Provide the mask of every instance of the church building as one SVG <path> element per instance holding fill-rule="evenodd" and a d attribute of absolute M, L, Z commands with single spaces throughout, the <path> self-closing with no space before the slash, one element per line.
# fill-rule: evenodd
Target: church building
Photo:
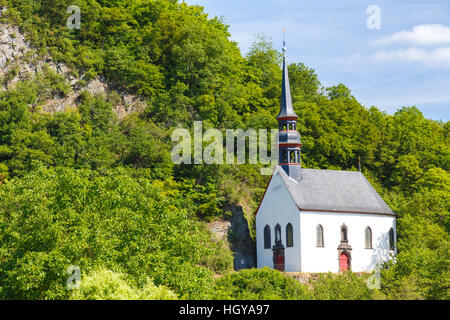
<path fill-rule="evenodd" d="M 304 169 L 301 165 L 301 140 L 296 126 L 298 117 L 294 111 L 292 104 L 286 59 L 286 46 L 284 48 L 281 106 L 277 118 L 279 125 L 279 164 L 275 168 L 259 206 L 256 211 L 256 230 L 257 268 L 265 266 L 287 272 L 337 272 L 347 270 L 358 272 L 372 271 L 379 264 L 390 259 L 395 255 L 396 223 L 396 215 L 378 194 L 361 172 L 355 171 Z"/>

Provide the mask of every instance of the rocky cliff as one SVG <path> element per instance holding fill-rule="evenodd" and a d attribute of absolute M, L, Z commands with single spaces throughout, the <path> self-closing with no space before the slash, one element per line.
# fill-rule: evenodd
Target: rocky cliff
<path fill-rule="evenodd" d="M 54 70 L 57 74 L 62 75 L 70 86 L 70 92 L 65 95 L 55 95 L 45 101 L 41 107 L 44 112 L 57 112 L 76 105 L 77 98 L 82 91 L 87 91 L 93 94 L 109 95 L 113 94 L 121 99 L 115 99 L 114 110 L 120 119 L 128 113 L 144 107 L 146 103 L 138 97 L 110 87 L 102 77 L 97 77 L 88 81 L 85 80 L 84 74 L 80 74 L 76 71 L 71 69 L 64 64 L 55 61 L 48 55 L 38 54 L 37 50 L 27 41 L 26 36 L 21 33 L 18 27 L 0 23 L 0 82 L 2 85 L 0 91 L 13 87 L 17 82 L 32 78 L 43 72 L 44 66 Z"/>

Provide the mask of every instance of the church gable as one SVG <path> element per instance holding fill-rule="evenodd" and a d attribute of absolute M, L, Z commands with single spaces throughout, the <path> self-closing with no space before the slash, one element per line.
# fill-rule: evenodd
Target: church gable
<path fill-rule="evenodd" d="M 268 184 L 259 206 L 255 212 L 256 216 L 260 217 L 267 214 L 272 215 L 282 215 L 288 212 L 298 214 L 298 208 L 283 179 L 280 173 L 282 171 L 281 167 L 277 166 Z"/>
<path fill-rule="evenodd" d="M 259 207 L 256 212 L 256 239 L 258 254 L 257 253 L 258 266 L 269 266 L 282 271 L 295 271 L 300 269 L 300 218 L 299 211 L 280 174 L 283 169 L 281 167 L 277 167 L 272 176 L 262 199 Z"/>

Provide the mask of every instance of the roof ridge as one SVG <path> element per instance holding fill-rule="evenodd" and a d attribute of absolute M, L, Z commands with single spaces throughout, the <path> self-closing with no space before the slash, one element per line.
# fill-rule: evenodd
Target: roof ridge
<path fill-rule="evenodd" d="M 301 168 L 302 172 L 303 170 L 316 171 L 326 171 L 331 172 L 331 171 L 335 172 L 346 173 L 359 173 L 363 175 L 362 172 L 358 171 L 349 170 L 345 170 L 327 169 L 323 169 L 305 168 Z"/>

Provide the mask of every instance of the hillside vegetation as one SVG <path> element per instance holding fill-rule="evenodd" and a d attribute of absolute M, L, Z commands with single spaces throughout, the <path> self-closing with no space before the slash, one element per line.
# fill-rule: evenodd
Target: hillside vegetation
<path fill-rule="evenodd" d="M 269 177 L 260 175 L 260 165 L 173 165 L 171 158 L 171 132 L 178 127 L 192 129 L 194 120 L 203 120 L 203 129 L 268 129 L 278 127 L 274 116 L 278 113 L 281 81 L 280 54 L 265 36 L 258 36 L 248 54 L 243 56 L 235 43 L 229 40 L 228 26 L 219 19 L 208 17 L 201 7 L 188 5 L 175 0 L 0 0 L 0 22 L 18 26 L 34 49 L 26 58 L 31 65 L 49 55 L 55 63 L 63 63 L 78 82 L 77 105 L 55 113 L 43 112 L 42 105 L 50 99 L 70 95 L 73 89 L 67 78 L 49 68 L 29 73 L 13 84 L 18 68 L 9 61 L 8 72 L 1 78 L 0 101 L 0 299 L 119 299 L 124 298 L 179 299 L 450 299 L 449 253 L 450 153 L 449 123 L 426 119 L 416 107 L 403 107 L 390 116 L 376 108 L 362 106 L 343 83 L 324 89 L 314 70 L 299 62 L 288 65 L 295 112 L 299 115 L 298 129 L 302 137 L 302 166 L 309 168 L 356 170 L 360 158 L 363 172 L 398 216 L 398 254 L 396 261 L 383 266 L 380 290 L 368 290 L 364 278 L 352 274 L 324 275 L 307 287 L 274 270 L 267 269 L 232 272 L 233 256 L 226 242 L 215 239 L 205 227 L 205 222 L 226 217 L 223 205 L 243 203 L 250 227 L 254 224 L 252 213 L 264 191 Z M 120 91 L 134 95 L 145 102 L 145 107 L 119 118 L 112 109 L 122 103 Z M 71 265 L 80 266 L 83 283 L 80 289 L 66 290 L 67 268 Z M 81 8 L 81 29 L 66 28 L 67 9 L 72 4 Z M 104 78 L 112 89 L 103 94 L 93 94 L 83 89 L 90 80 Z"/>

